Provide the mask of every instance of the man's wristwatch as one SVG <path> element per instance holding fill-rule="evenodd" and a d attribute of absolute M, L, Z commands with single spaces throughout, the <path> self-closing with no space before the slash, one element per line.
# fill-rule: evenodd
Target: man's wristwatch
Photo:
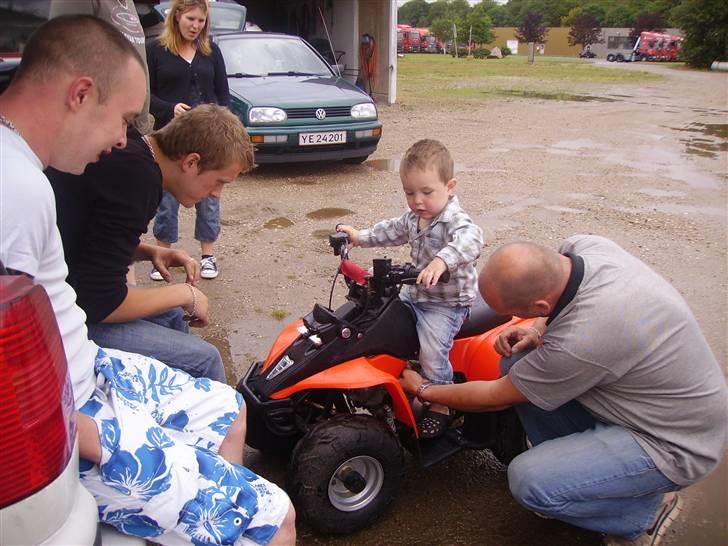
<path fill-rule="evenodd" d="M 421 383 L 421 384 L 418 388 L 415 394 L 416 398 L 422 403 L 425 403 L 425 401 L 422 397 L 422 395 L 426 389 L 433 385 L 432 384 L 432 383 L 425 381 Z"/>

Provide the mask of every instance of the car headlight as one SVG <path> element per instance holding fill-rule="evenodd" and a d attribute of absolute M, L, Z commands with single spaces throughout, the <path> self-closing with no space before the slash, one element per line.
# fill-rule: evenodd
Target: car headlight
<path fill-rule="evenodd" d="M 351 109 L 351 117 L 358 119 L 369 118 L 377 118 L 377 111 L 375 105 L 372 103 L 361 103 L 354 105 Z"/>
<path fill-rule="evenodd" d="M 250 123 L 278 123 L 285 122 L 287 118 L 285 111 L 279 108 L 269 107 L 255 107 L 250 109 L 248 116 Z"/>

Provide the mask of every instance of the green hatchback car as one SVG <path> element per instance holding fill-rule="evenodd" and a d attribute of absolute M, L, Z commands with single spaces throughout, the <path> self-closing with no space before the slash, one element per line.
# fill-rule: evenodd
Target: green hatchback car
<path fill-rule="evenodd" d="M 256 151 L 256 164 L 341 160 L 353 163 L 360 163 L 376 150 L 382 131 L 376 106 L 370 96 L 335 73 L 328 63 L 302 38 L 290 35 L 256 32 L 217 34 L 214 38 L 222 52 L 227 69 L 231 103 L 230 108 L 240 117 L 247 129 Z"/>

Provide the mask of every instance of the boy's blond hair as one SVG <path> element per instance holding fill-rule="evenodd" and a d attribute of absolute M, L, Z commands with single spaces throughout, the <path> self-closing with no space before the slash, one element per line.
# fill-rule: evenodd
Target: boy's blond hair
<path fill-rule="evenodd" d="M 192 152 L 200 155 L 199 167 L 201 171 L 224 169 L 236 162 L 240 164 L 242 173 L 249 171 L 254 163 L 253 147 L 246 130 L 238 117 L 225 107 L 213 104 L 205 104 L 197 107 L 175 118 L 163 128 L 151 134 L 164 155 L 168 158 L 174 160 L 182 159 Z"/>
<path fill-rule="evenodd" d="M 403 176 L 416 169 L 422 171 L 434 168 L 437 172 L 443 185 L 454 178 L 454 163 L 449 151 L 441 142 L 431 139 L 422 139 L 413 144 L 405 153 L 400 165 L 400 175 Z"/>
<path fill-rule="evenodd" d="M 185 13 L 195 8 L 199 8 L 205 13 L 206 19 L 205 24 L 195 41 L 196 46 L 199 51 L 207 57 L 213 52 L 209 41 L 210 18 L 208 0 L 173 0 L 164 22 L 164 28 L 159 38 L 160 45 L 173 54 L 179 56 L 183 41 L 176 15 Z"/>

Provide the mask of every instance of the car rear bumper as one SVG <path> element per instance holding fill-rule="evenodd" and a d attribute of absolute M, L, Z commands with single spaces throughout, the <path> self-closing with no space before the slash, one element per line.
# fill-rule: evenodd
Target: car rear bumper
<path fill-rule="evenodd" d="M 72 457 L 63 472 L 49 485 L 32 495 L 16 503 L 6 507 L 0 511 L 0 544 L 67 544 L 90 545 L 96 542 L 98 516 L 96 502 L 79 480 L 79 466 L 78 443 L 76 443 Z"/>

